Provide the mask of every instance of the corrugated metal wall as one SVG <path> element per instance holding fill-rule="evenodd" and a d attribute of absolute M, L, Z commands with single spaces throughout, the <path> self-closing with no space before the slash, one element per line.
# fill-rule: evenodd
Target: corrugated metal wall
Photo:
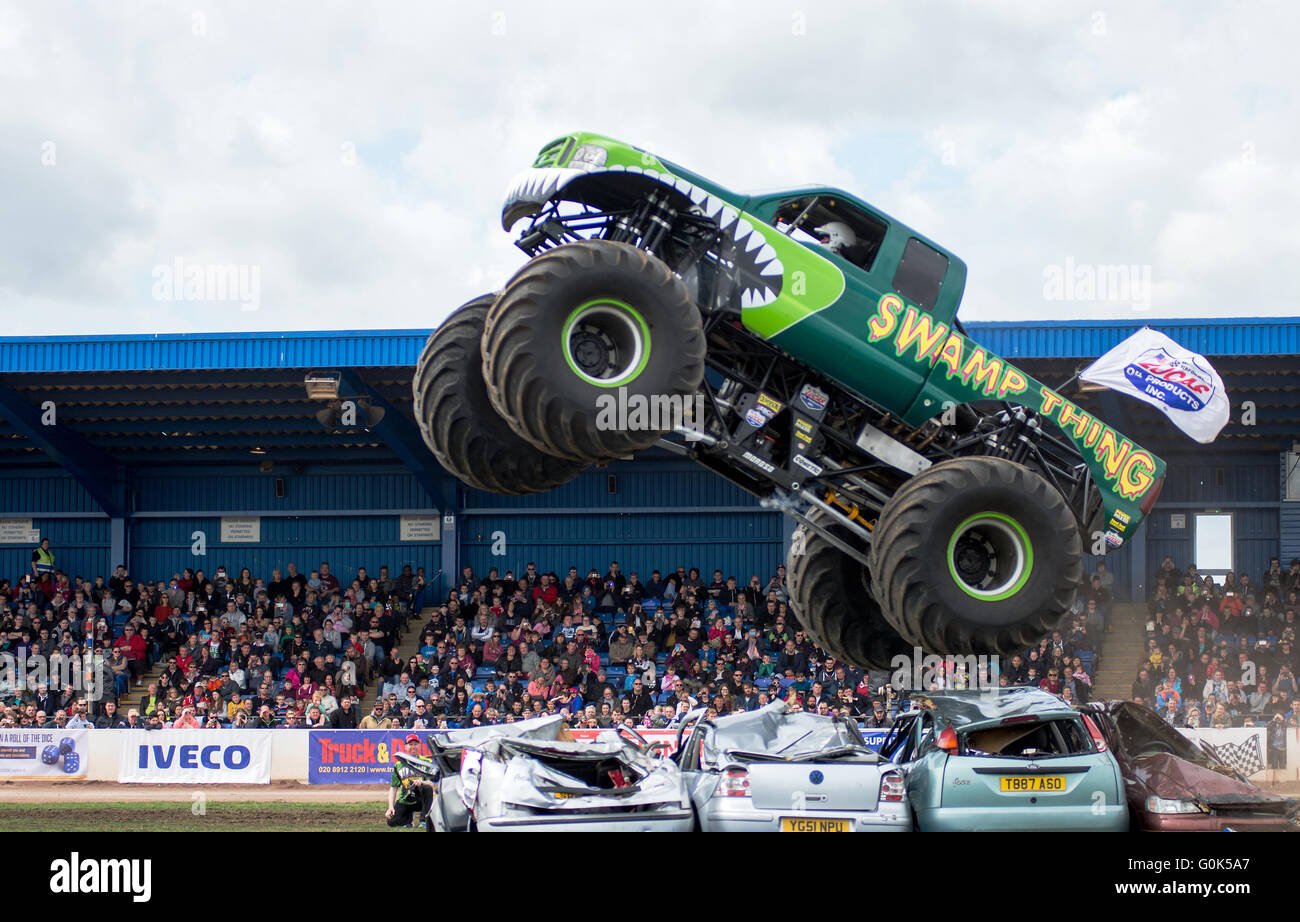
<path fill-rule="evenodd" d="M 733 507 L 758 508 L 756 499 L 718 476 L 688 461 L 672 462 L 655 462 L 643 464 L 619 462 L 604 468 L 592 468 L 571 482 L 545 493 L 526 496 L 502 496 L 466 489 L 463 509 L 490 508 L 494 509 L 587 508 L 618 510 L 630 508 L 687 509 L 694 507 Z"/>
<path fill-rule="evenodd" d="M 99 507 L 83 487 L 69 475 L 58 468 L 6 472 L 0 479 L 0 517 L 39 512 L 60 513 L 74 512 L 97 513 L 101 511 Z"/>
<path fill-rule="evenodd" d="M 132 528 L 130 569 L 138 578 L 165 579 L 189 566 L 213 574 L 219 565 L 226 565 L 227 571 L 236 573 L 246 565 L 254 575 L 269 578 L 273 568 L 285 569 L 289 561 L 294 563 L 306 574 L 327 560 L 336 576 L 349 578 L 363 565 L 371 575 L 378 575 L 380 565 L 387 565 L 394 576 L 408 563 L 414 569 L 422 566 L 431 578 L 439 569 L 439 543 L 399 542 L 399 518 L 391 516 L 261 518 L 261 544 L 221 544 L 218 518 L 189 517 L 136 520 Z M 193 534 L 197 529 L 206 532 L 206 557 L 192 554 Z"/>
<path fill-rule="evenodd" d="M 756 509 L 746 513 L 693 513 L 689 511 L 618 513 L 598 515 L 529 515 L 508 513 L 464 516 L 461 522 L 461 564 L 473 566 L 475 574 L 485 575 L 492 566 L 520 573 L 527 562 L 535 562 L 541 571 L 554 571 L 563 577 L 570 566 L 577 566 L 583 576 L 593 567 L 605 573 L 611 560 L 617 560 L 624 573 L 636 571 L 644 581 L 655 568 L 666 574 L 679 566 L 698 567 L 707 582 L 715 568 L 745 584 L 753 573 L 765 581 L 784 560 L 781 515 Z M 505 537 L 504 555 L 493 556 L 493 544 L 495 534 Z"/>
<path fill-rule="evenodd" d="M 1282 504 L 1280 511 L 1280 531 L 1281 537 L 1279 555 L 1285 567 L 1292 558 L 1300 558 L 1300 502 L 1292 501 Z"/>
<path fill-rule="evenodd" d="M 106 517 L 69 519 L 49 518 L 34 518 L 32 524 L 39 531 L 42 538 L 49 536 L 56 560 L 56 566 L 74 576 L 92 577 L 98 575 L 108 576 L 113 568 L 109 560 L 109 521 Z M 0 576 L 15 580 L 30 571 L 31 555 L 35 547 L 31 545 L 0 545 Z"/>
<path fill-rule="evenodd" d="M 157 334 L 49 337 L 0 337 L 0 367 L 9 373 L 62 371 L 107 372 L 130 370 L 227 370 L 240 368 L 413 367 L 430 331 L 423 329 L 409 330 L 367 330 L 290 333 Z"/>
<path fill-rule="evenodd" d="M 1275 508 L 1234 510 L 1235 561 L 1238 572 L 1248 573 L 1257 583 L 1267 570 L 1270 558 L 1279 554 L 1279 511 Z"/>
<path fill-rule="evenodd" d="M 227 511 L 417 509 L 429 507 L 428 496 L 411 474 L 402 468 L 310 471 L 296 475 L 290 468 L 277 468 L 268 473 L 241 471 L 206 472 L 202 478 L 183 472 L 151 472 L 141 476 L 137 511 Z M 276 497 L 276 479 L 283 481 L 284 497 Z"/>
<path fill-rule="evenodd" d="M 1289 561 L 1294 558 L 1300 558 L 1300 495 L 1287 496 L 1285 482 L 1289 465 L 1300 464 L 1300 458 L 1283 452 L 1279 472 L 1279 489 L 1284 501 L 1281 503 L 1279 513 L 1280 555 L 1283 568 L 1289 566 Z"/>
<path fill-rule="evenodd" d="M 1181 502 L 1200 502 L 1212 508 L 1215 503 L 1236 502 L 1248 502 L 1264 504 L 1276 503 L 1280 498 L 1277 454 L 1243 456 L 1237 459 L 1215 463 L 1204 463 L 1194 459 L 1177 458 L 1167 459 L 1168 467 L 1165 484 L 1160 497 L 1160 503 Z"/>

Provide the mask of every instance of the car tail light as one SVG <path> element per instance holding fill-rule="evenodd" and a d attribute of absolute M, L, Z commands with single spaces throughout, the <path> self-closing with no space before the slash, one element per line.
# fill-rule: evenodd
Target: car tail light
<path fill-rule="evenodd" d="M 880 800 L 887 803 L 899 803 L 904 800 L 906 792 L 904 777 L 902 773 L 897 771 L 891 771 L 884 774 L 881 779 Z"/>
<path fill-rule="evenodd" d="M 958 748 L 958 741 L 956 733 L 952 727 L 945 727 L 938 735 L 936 739 L 936 746 L 940 749 L 949 752 L 956 752 Z"/>
<path fill-rule="evenodd" d="M 750 785 L 747 770 L 739 768 L 730 768 L 723 772 L 717 791 L 720 796 L 731 797 L 750 797 Z"/>
<path fill-rule="evenodd" d="M 1090 716 L 1084 714 L 1083 718 L 1086 726 L 1090 734 L 1098 752 L 1105 752 L 1108 748 L 1104 737 Z"/>
<path fill-rule="evenodd" d="M 1013 724 L 1037 720 L 1039 719 L 1037 715 L 1030 714 L 1004 718 L 1001 722 L 1001 724 Z"/>

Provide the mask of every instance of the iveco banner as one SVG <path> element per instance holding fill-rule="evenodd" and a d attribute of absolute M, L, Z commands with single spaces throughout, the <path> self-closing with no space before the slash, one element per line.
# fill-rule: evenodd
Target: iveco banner
<path fill-rule="evenodd" d="M 1130 395 L 1160 409 L 1189 437 L 1201 443 L 1212 443 L 1229 418 L 1230 406 L 1222 378 L 1204 356 L 1186 349 L 1165 335 L 1149 328 L 1143 328 L 1106 353 L 1080 373 L 1080 379 Z"/>
<path fill-rule="evenodd" d="M 123 783 L 162 783 L 189 784 L 220 783 L 269 784 L 272 747 L 271 734 L 265 731 L 215 730 L 191 730 L 139 731 L 117 730 L 112 732 L 123 737 L 119 768 L 119 781 Z"/>

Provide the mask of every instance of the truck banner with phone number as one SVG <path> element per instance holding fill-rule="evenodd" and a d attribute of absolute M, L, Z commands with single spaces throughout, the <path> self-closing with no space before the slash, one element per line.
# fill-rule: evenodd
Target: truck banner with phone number
<path fill-rule="evenodd" d="M 404 738 L 413 733 L 422 739 L 421 754 L 427 758 L 432 754 L 428 744 L 423 742 L 428 736 L 439 731 L 422 730 L 389 729 L 385 730 L 312 730 L 308 735 L 308 783 L 313 784 L 370 784 L 387 783 L 390 779 L 393 766 L 393 753 L 404 751 Z"/>
<path fill-rule="evenodd" d="M 391 778 L 394 751 L 404 751 L 405 736 L 413 733 L 421 738 L 421 756 L 431 757 L 430 747 L 424 741 L 428 736 L 447 731 L 390 729 L 386 730 L 312 730 L 308 735 L 308 783 L 313 784 L 386 784 Z M 640 734 L 649 742 L 666 744 L 663 753 L 670 755 L 676 750 L 677 734 L 676 729 L 639 729 Z M 863 734 L 869 746 L 876 750 L 888 732 L 884 729 L 863 729 Z M 576 740 L 592 740 L 609 730 L 577 729 L 570 731 Z"/>

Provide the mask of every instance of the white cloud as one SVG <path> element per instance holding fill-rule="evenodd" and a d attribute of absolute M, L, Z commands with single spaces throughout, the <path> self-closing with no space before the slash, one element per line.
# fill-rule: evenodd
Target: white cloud
<path fill-rule="evenodd" d="M 575 129 L 595 130 L 646 146 L 734 189 L 771 188 L 822 180 L 852 190 L 960 254 L 970 266 L 965 318 L 1008 319 L 1125 314 L 1124 305 L 1043 301 L 1042 268 L 1059 262 L 1150 264 L 1156 288 L 1149 316 L 1298 313 L 1295 297 L 1272 279 L 1297 256 L 1300 134 L 1292 59 L 1300 18 L 1290 4 L 1261 4 L 1225 9 L 1169 3 L 1097 12 L 1094 4 L 966 4 L 667 2 L 651 8 L 573 1 L 563 9 L 522 3 L 352 6 L 225 4 L 205 10 L 153 1 L 105 7 L 18 5 L 0 8 L 0 203 L 0 303 L 11 334 L 428 326 L 511 271 L 523 259 L 497 225 L 502 188 L 544 142 Z M 151 300 L 150 272 L 178 256 L 192 262 L 256 264 L 262 269 L 262 308 Z M 55 143 L 56 163 L 41 164 L 44 143 Z"/>

